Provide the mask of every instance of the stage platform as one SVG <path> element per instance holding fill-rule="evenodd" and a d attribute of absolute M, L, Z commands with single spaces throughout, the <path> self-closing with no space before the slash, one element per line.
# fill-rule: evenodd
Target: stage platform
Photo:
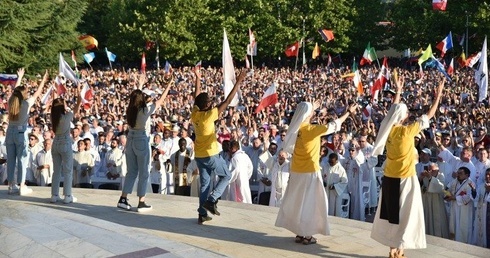
<path fill-rule="evenodd" d="M 121 191 L 84 189 L 74 188 L 74 194 L 78 199 L 78 204 L 49 203 L 50 187 L 33 187 L 34 192 L 31 196 L 8 195 L 6 186 L 0 186 L 0 257 L 201 257 L 336 257 L 388 257 L 388 249 L 370 238 L 371 223 L 367 223 L 333 217 L 329 218 L 331 232 L 330 236 L 317 235 L 318 244 L 308 245 L 294 243 L 294 235 L 289 231 L 274 226 L 278 208 L 221 201 L 218 206 L 222 216 L 214 216 L 213 220 L 203 225 L 197 225 L 197 198 L 151 194 L 147 195 L 147 203 L 153 205 L 153 210 L 145 213 L 139 213 L 135 211 L 124 211 L 115 207 Z M 428 236 L 428 248 L 419 250 L 406 250 L 407 257 L 455 257 L 490 257 L 490 250 L 439 238 Z M 137 196 L 129 195 L 129 201 L 133 206 L 137 206 Z"/>

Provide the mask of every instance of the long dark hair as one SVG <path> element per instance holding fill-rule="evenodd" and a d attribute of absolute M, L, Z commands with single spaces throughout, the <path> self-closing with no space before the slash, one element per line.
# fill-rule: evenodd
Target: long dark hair
<path fill-rule="evenodd" d="M 62 98 L 58 98 L 54 100 L 53 101 L 51 109 L 51 120 L 53 128 L 53 131 L 56 133 L 57 128 L 59 124 L 61 117 L 61 116 L 65 114 L 65 104 L 63 99 Z"/>
<path fill-rule="evenodd" d="M 131 128 L 135 127 L 137 118 L 138 111 L 146 106 L 145 96 L 143 92 L 141 90 L 137 89 L 132 92 L 130 96 L 130 99 L 126 112 L 127 121 L 130 128 Z"/>
<path fill-rule="evenodd" d="M 19 115 L 22 103 L 24 99 L 24 97 L 23 93 L 27 88 L 24 86 L 19 86 L 14 89 L 14 90 L 8 102 L 8 115 L 9 121 L 16 121 L 19 119 Z"/>
<path fill-rule="evenodd" d="M 203 92 L 196 96 L 194 104 L 198 107 L 201 111 L 205 109 L 206 107 L 207 102 L 208 98 L 208 94 L 207 92 Z"/>

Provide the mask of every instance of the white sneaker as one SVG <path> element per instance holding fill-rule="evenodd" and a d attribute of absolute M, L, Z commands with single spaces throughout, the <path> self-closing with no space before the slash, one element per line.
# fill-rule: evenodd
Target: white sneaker
<path fill-rule="evenodd" d="M 52 203 L 54 203 L 59 202 L 63 200 L 59 195 L 52 195 L 50 201 Z"/>
<path fill-rule="evenodd" d="M 15 183 L 14 185 L 8 187 L 8 194 L 10 194 L 10 195 L 19 193 L 20 190 L 19 185 L 18 187 Z"/>
<path fill-rule="evenodd" d="M 32 189 L 27 187 L 28 186 L 23 185 L 25 186 L 20 187 L 19 194 L 22 196 L 28 195 L 32 193 L 33 191 Z"/>
<path fill-rule="evenodd" d="M 64 201 L 63 199 L 63 203 L 67 204 L 70 203 L 75 203 L 77 202 L 77 198 L 72 195 L 68 195 L 70 196 L 65 196 Z"/>

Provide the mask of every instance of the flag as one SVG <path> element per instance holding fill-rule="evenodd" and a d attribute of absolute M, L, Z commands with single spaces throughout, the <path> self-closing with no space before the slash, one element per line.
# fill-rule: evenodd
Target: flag
<path fill-rule="evenodd" d="M 56 76 L 55 81 L 56 88 L 57 94 L 57 95 L 62 96 L 65 92 L 66 94 L 66 87 L 64 85 L 65 81 L 64 83 L 59 76 Z"/>
<path fill-rule="evenodd" d="M 353 68 L 352 70 L 354 73 L 354 77 L 353 79 L 354 85 L 357 89 L 358 93 L 358 95 L 360 95 L 364 94 L 363 88 L 361 80 L 361 76 L 356 64 L 354 60 Z"/>
<path fill-rule="evenodd" d="M 454 71 L 454 59 L 452 58 L 449 66 L 447 70 L 448 75 L 451 76 L 453 75 Z"/>
<path fill-rule="evenodd" d="M 15 74 L 0 74 L 0 84 L 14 86 L 16 84 L 18 76 Z"/>
<path fill-rule="evenodd" d="M 447 51 L 453 47 L 452 37 L 452 33 L 450 32 L 449 31 L 449 35 L 444 38 L 444 40 L 437 44 L 436 47 L 438 49 L 441 51 L 441 58 L 444 56 Z"/>
<path fill-rule="evenodd" d="M 463 51 L 458 59 L 457 58 L 458 63 L 461 67 L 465 67 L 466 65 L 466 57 L 464 52 Z"/>
<path fill-rule="evenodd" d="M 155 46 L 155 41 L 146 40 L 145 47 L 146 50 L 149 50 Z"/>
<path fill-rule="evenodd" d="M 368 44 L 365 50 L 362 58 L 360 62 L 360 66 L 361 65 L 367 64 L 365 63 L 371 64 L 372 61 L 377 59 L 376 55 L 375 50 L 374 48 L 370 47 L 370 42 L 368 42 Z"/>
<path fill-rule="evenodd" d="M 367 120 L 371 117 L 372 111 L 372 109 L 371 104 L 369 104 L 363 109 L 362 114 L 362 118 L 363 120 Z"/>
<path fill-rule="evenodd" d="M 78 38 L 79 40 L 82 44 L 86 50 L 90 50 L 98 47 L 98 42 L 94 37 L 87 35 L 83 35 Z"/>
<path fill-rule="evenodd" d="M 272 84 L 265 92 L 260 102 L 255 111 L 256 115 L 258 113 L 266 107 L 272 105 L 276 104 L 278 101 L 278 95 L 276 91 L 276 85 L 277 84 L 273 83 Z"/>
<path fill-rule="evenodd" d="M 84 54 L 83 57 L 85 61 L 89 64 L 92 62 L 95 57 L 95 53 L 91 52 Z"/>
<path fill-rule="evenodd" d="M 48 91 L 43 95 L 41 99 L 41 103 L 44 105 L 47 105 L 48 100 L 49 100 L 54 87 L 52 86 L 50 87 L 49 87 Z"/>
<path fill-rule="evenodd" d="M 75 69 L 77 67 L 77 63 L 75 54 L 74 50 L 71 50 L 71 57 L 74 64 Z"/>
<path fill-rule="evenodd" d="M 247 45 L 247 55 L 253 56 L 257 56 L 257 44 L 255 43 L 254 43 L 252 48 L 250 44 Z"/>
<path fill-rule="evenodd" d="M 85 82 L 82 89 L 81 88 L 81 93 L 83 108 L 86 110 L 90 109 L 94 95 L 93 92 L 88 83 Z"/>
<path fill-rule="evenodd" d="M 247 69 L 251 68 L 250 67 L 250 63 L 248 59 L 248 57 L 249 56 L 245 55 L 245 64 Z"/>
<path fill-rule="evenodd" d="M 109 49 L 105 48 L 106 53 L 108 58 L 110 62 L 115 62 L 116 56 L 116 55 L 109 51 L 107 50 Z"/>
<path fill-rule="evenodd" d="M 332 64 L 332 59 L 330 54 L 328 54 L 327 68 L 331 66 L 330 65 Z"/>
<path fill-rule="evenodd" d="M 411 51 L 409 47 L 408 49 L 404 50 L 404 52 L 403 56 L 406 57 L 410 58 L 411 56 Z"/>
<path fill-rule="evenodd" d="M 433 0 L 432 2 L 433 10 L 444 11 L 446 10 L 447 0 Z"/>
<path fill-rule="evenodd" d="M 419 65 L 419 74 L 420 78 L 416 81 L 416 84 L 418 84 L 422 83 L 424 76 L 424 72 L 421 65 L 420 67 Z M 396 73 L 396 70 L 395 71 Z"/>
<path fill-rule="evenodd" d="M 297 57 L 299 52 L 299 42 L 297 41 L 293 44 L 288 46 L 285 52 L 286 56 L 289 57 Z"/>
<path fill-rule="evenodd" d="M 413 54 L 413 56 L 420 56 L 423 52 L 423 48 L 420 48 L 418 51 Z"/>
<path fill-rule="evenodd" d="M 327 42 L 328 42 L 334 39 L 334 35 L 332 30 L 320 29 L 318 31 L 323 39 Z"/>
<path fill-rule="evenodd" d="M 167 61 L 166 60 L 165 67 L 165 73 L 167 73 L 167 74 L 172 72 L 173 69 L 172 68 L 171 64 Z"/>
<path fill-rule="evenodd" d="M 387 57 L 384 57 L 382 67 L 381 66 L 380 72 L 372 88 L 371 89 L 371 93 L 372 99 L 377 99 L 378 92 L 381 91 L 388 80 L 389 76 L 388 72 L 388 68 Z"/>
<path fill-rule="evenodd" d="M 478 52 L 478 53 L 472 55 L 467 58 L 465 62 L 465 66 L 472 67 L 479 61 L 481 56 L 482 52 Z"/>
<path fill-rule="evenodd" d="M 62 55 L 62 53 L 60 53 L 59 56 L 59 72 L 61 76 L 65 77 L 65 79 L 70 79 L 73 83 L 78 84 L 78 80 L 75 74 L 75 73 L 69 65 L 67 64 Z"/>
<path fill-rule="evenodd" d="M 319 48 L 318 43 L 316 43 L 315 47 L 312 53 L 312 59 L 316 59 L 320 54 L 320 46 Z"/>
<path fill-rule="evenodd" d="M 222 57 L 223 75 L 224 95 L 225 100 L 231 92 L 233 88 L 236 81 L 234 66 L 229 43 L 226 32 L 224 29 L 222 49 Z M 233 98 L 230 104 L 232 107 L 237 105 L 239 100 L 238 97 L 239 94 L 236 94 Z"/>
<path fill-rule="evenodd" d="M 252 31 L 251 32 L 251 28 L 249 28 L 249 42 L 250 46 L 254 47 L 256 42 L 255 37 Z"/>
<path fill-rule="evenodd" d="M 422 56 L 418 58 L 418 63 L 421 67 L 421 64 L 433 56 L 432 52 L 431 45 L 429 44 L 426 50 L 422 52 Z"/>
<path fill-rule="evenodd" d="M 145 73 L 146 71 L 146 59 L 144 51 L 142 55 L 141 66 L 141 73 Z"/>
<path fill-rule="evenodd" d="M 463 46 L 464 45 L 465 37 L 466 33 L 465 35 L 465 32 L 461 38 L 460 42 L 459 43 L 460 46 Z"/>
<path fill-rule="evenodd" d="M 447 73 L 445 69 L 443 64 L 433 56 L 431 58 L 427 60 L 427 61 L 424 65 L 426 68 L 429 67 L 438 69 L 448 80 L 451 80 L 451 78 Z"/>
<path fill-rule="evenodd" d="M 487 96 L 488 84 L 488 73 L 487 52 L 487 37 L 485 37 L 485 38 L 481 52 L 480 63 L 478 68 L 475 72 L 475 82 L 478 84 L 479 88 L 478 97 L 479 95 L 479 102 L 483 101 Z"/>
<path fill-rule="evenodd" d="M 199 70 L 200 68 L 201 70 L 202 62 L 203 61 L 198 61 L 200 62 L 196 63 L 195 68 Z"/>

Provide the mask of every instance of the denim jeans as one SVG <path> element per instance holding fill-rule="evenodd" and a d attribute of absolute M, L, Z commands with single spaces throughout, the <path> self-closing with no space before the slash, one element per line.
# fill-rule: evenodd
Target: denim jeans
<path fill-rule="evenodd" d="M 28 165 L 28 159 L 27 138 L 26 126 L 18 126 L 12 125 L 8 127 L 6 137 L 7 163 L 7 177 L 9 184 L 15 184 L 14 180 L 15 176 L 15 169 L 17 166 L 17 183 L 20 184 L 25 182 L 27 165 Z"/>
<path fill-rule="evenodd" d="M 63 193 L 65 196 L 72 195 L 73 171 L 73 159 L 72 138 L 68 135 L 56 135 L 53 141 L 51 152 L 52 156 L 53 164 L 53 176 L 52 180 L 51 191 L 52 195 L 59 195 L 59 191 L 61 178 L 61 174 L 63 174 L 64 181 L 63 186 Z"/>
<path fill-rule="evenodd" d="M 224 160 L 219 157 L 219 155 L 214 155 L 214 156 L 202 158 L 195 158 L 200 174 L 200 182 L 201 184 L 199 200 L 199 206 L 198 211 L 200 215 L 207 216 L 207 212 L 202 206 L 206 200 L 214 202 L 221 196 L 226 187 L 229 183 L 231 176 L 229 169 L 226 164 Z M 219 181 L 214 189 L 211 194 L 209 194 L 211 178 L 211 174 L 213 173 L 219 177 Z"/>
<path fill-rule="evenodd" d="M 134 131 L 130 130 L 127 137 L 125 157 L 126 156 L 127 172 L 122 191 L 126 194 L 131 194 L 136 179 L 138 176 L 137 196 L 142 197 L 146 195 L 150 172 L 151 146 L 150 148 L 149 137 L 145 131 Z"/>

